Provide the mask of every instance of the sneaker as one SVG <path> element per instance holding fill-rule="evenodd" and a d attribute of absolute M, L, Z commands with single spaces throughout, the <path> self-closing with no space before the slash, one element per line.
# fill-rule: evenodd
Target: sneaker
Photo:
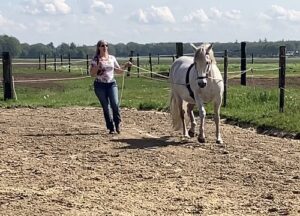
<path fill-rule="evenodd" d="M 114 134 L 114 130 L 110 130 L 109 133 L 110 134 Z"/>
<path fill-rule="evenodd" d="M 120 127 L 118 125 L 116 128 L 116 131 L 119 135 L 120 133 Z"/>

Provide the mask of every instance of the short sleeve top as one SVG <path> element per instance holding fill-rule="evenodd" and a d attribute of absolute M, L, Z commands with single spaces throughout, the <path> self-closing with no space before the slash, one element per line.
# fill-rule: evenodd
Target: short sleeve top
<path fill-rule="evenodd" d="M 99 70 L 98 70 L 96 79 L 101 82 L 108 83 L 114 82 L 115 81 L 114 74 L 114 69 L 116 68 L 120 68 L 120 67 L 116 59 L 113 55 L 109 55 L 107 59 L 103 60 L 98 57 L 100 56 L 95 56 L 92 60 L 91 64 L 92 66 L 99 65 Z"/>

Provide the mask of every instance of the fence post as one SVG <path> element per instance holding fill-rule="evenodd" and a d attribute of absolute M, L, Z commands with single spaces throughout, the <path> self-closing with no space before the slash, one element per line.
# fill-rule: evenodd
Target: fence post
<path fill-rule="evenodd" d="M 241 42 L 241 85 L 245 85 L 246 87 L 246 42 Z"/>
<path fill-rule="evenodd" d="M 56 65 L 56 54 L 54 54 L 54 70 L 56 71 L 57 70 Z"/>
<path fill-rule="evenodd" d="M 86 63 L 86 67 L 87 71 L 86 74 L 89 75 L 90 75 L 89 68 L 89 57 L 87 53 L 86 58 L 87 62 Z"/>
<path fill-rule="evenodd" d="M 44 54 L 44 69 L 47 70 L 47 54 Z"/>
<path fill-rule="evenodd" d="M 149 53 L 149 61 L 150 69 L 150 73 L 151 79 L 153 77 L 152 72 L 152 62 L 151 53 Z"/>
<path fill-rule="evenodd" d="M 182 56 L 183 56 L 183 43 L 182 42 L 178 42 L 177 44 L 176 42 L 176 58 L 178 58 Z"/>
<path fill-rule="evenodd" d="M 131 64 L 133 62 L 132 58 L 133 56 L 133 52 L 131 49 L 130 54 L 129 62 L 130 60 Z M 127 70 L 127 76 L 130 76 L 131 67 L 128 67 Z"/>
<path fill-rule="evenodd" d="M 13 99 L 13 93 L 14 91 L 13 86 L 12 69 L 11 59 L 9 53 L 10 52 L 3 52 L 2 54 L 3 72 L 3 80 L 4 96 L 4 100 L 11 99 Z"/>
<path fill-rule="evenodd" d="M 39 65 L 38 69 L 41 70 L 41 54 L 39 54 Z"/>
<path fill-rule="evenodd" d="M 139 57 L 139 53 L 137 53 L 137 68 L 138 78 L 140 76 L 139 71 L 140 73 L 140 64 Z"/>
<path fill-rule="evenodd" d="M 69 72 L 71 72 L 71 56 L 69 52 L 68 57 L 68 62 Z"/>
<path fill-rule="evenodd" d="M 226 107 L 227 103 L 227 81 L 228 65 L 228 50 L 225 50 L 224 53 L 224 79 L 223 77 L 224 81 L 224 85 L 223 100 L 223 107 Z"/>
<path fill-rule="evenodd" d="M 158 59 L 157 63 L 159 66 L 160 62 L 160 55 L 158 53 L 157 57 L 158 55 Z"/>
<path fill-rule="evenodd" d="M 61 61 L 61 68 L 63 65 L 63 55 L 61 53 L 60 57 Z"/>
<path fill-rule="evenodd" d="M 279 103 L 279 112 L 284 112 L 284 103 L 285 79 L 286 61 L 286 47 L 284 46 L 280 46 L 279 55 L 279 86 L 280 90 Z"/>

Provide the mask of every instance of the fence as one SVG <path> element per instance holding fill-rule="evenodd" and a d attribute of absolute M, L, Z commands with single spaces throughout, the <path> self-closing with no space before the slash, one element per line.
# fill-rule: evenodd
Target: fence
<path fill-rule="evenodd" d="M 14 86 L 13 87 L 12 64 L 11 59 L 9 53 L 5 52 L 2 54 L 3 72 L 3 84 L 4 100 L 11 99 L 13 98 Z M 284 111 L 284 100 L 285 80 L 286 58 L 285 54 L 286 50 L 284 46 L 280 47 L 279 64 L 279 83 L 280 94 L 279 99 L 279 111 L 282 112 Z M 44 63 L 41 62 L 41 55 L 38 63 L 28 63 L 32 65 L 37 64 L 40 71 L 43 63 L 44 67 L 44 70 L 47 70 L 47 65 L 48 67 L 52 66 L 55 72 L 60 65 L 60 68 L 67 66 L 69 73 L 71 70 L 71 59 L 69 54 L 68 59 L 68 63 L 63 62 L 63 59 L 61 55 L 60 62 L 57 61 L 55 56 L 53 62 L 47 62 L 47 57 L 48 56 L 44 55 Z M 246 86 L 246 75 L 248 71 L 254 71 L 253 67 L 247 70 L 246 63 L 246 50 L 245 52 L 246 43 L 242 41 L 241 46 L 241 70 L 236 72 L 240 73 L 241 79 L 241 84 Z M 217 53 L 223 53 L 224 63 L 224 97 L 223 106 L 226 106 L 227 100 L 228 61 L 228 50 L 224 50 L 224 52 L 214 52 Z M 176 54 L 170 55 L 157 55 L 157 63 L 160 64 L 161 58 L 172 58 L 172 62 L 177 58 L 184 55 L 193 55 L 191 54 L 183 54 L 183 43 L 176 43 Z M 154 79 L 154 75 L 164 78 L 168 78 L 160 73 L 153 72 L 153 62 L 152 60 L 153 56 L 149 53 L 149 70 L 145 70 L 150 73 L 150 77 Z M 140 71 L 145 69 L 141 68 L 140 61 L 141 55 L 140 57 L 138 53 L 136 56 L 136 63 L 137 75 L 139 77 L 141 76 Z M 82 63 L 86 62 L 86 75 L 89 75 L 89 56 L 84 60 L 79 60 L 75 62 Z M 133 51 L 131 51 L 129 60 L 133 63 Z M 130 76 L 131 71 L 128 67 L 127 76 Z M 26 63 L 13 63 L 16 65 L 23 65 Z M 253 57 L 252 60 L 253 63 Z"/>
<path fill-rule="evenodd" d="M 240 61 L 240 70 L 236 71 L 228 72 L 228 55 L 229 51 L 224 49 L 224 52 L 213 52 L 218 54 L 222 54 L 224 67 L 223 65 L 224 73 L 223 71 L 224 87 L 223 106 L 226 106 L 227 102 L 227 97 L 228 77 L 228 73 L 239 73 L 241 74 L 231 78 L 234 78 L 240 76 L 240 81 L 241 85 L 246 86 L 247 84 L 247 72 L 252 72 L 252 74 L 254 70 L 262 70 L 258 69 L 252 67 L 248 69 L 247 68 L 246 41 L 241 43 L 240 56 L 241 56 Z M 279 98 L 279 112 L 284 112 L 284 103 L 285 81 L 286 59 L 286 49 L 284 45 L 279 48 L 279 67 L 270 69 L 268 70 L 279 70 L 279 87 L 280 91 Z M 153 80 L 154 74 L 159 77 L 167 78 L 167 76 L 161 75 L 166 72 L 153 72 L 153 63 L 152 58 L 154 57 L 150 52 L 148 61 L 149 65 L 149 70 L 144 69 L 140 67 L 140 57 L 138 53 L 136 57 L 137 66 L 136 64 L 137 72 L 137 76 L 139 77 L 141 76 L 140 71 L 143 70 L 147 72 L 145 73 L 150 73 L 150 76 Z M 170 55 L 157 55 L 157 64 L 160 64 L 161 58 L 172 58 L 172 62 L 177 58 L 181 56 L 190 56 L 194 53 L 183 54 L 183 43 L 176 43 L 176 54 Z M 254 61 L 253 54 L 252 55 L 251 63 L 253 64 Z M 147 55 L 142 57 L 147 58 Z M 233 51 L 236 52 L 237 50 Z M 131 58 L 132 60 L 132 55 Z"/>

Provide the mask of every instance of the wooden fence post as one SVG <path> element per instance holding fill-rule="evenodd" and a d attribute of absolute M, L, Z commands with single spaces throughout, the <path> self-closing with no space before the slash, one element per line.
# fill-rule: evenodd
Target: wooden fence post
<path fill-rule="evenodd" d="M 11 99 L 13 99 L 13 93 L 14 91 L 13 86 L 12 69 L 11 59 L 9 53 L 10 52 L 3 52 L 2 54 L 3 72 L 3 80 L 4 96 L 4 100 Z"/>
<path fill-rule="evenodd" d="M 68 57 L 68 64 L 69 72 L 71 72 L 71 56 L 69 52 Z"/>
<path fill-rule="evenodd" d="M 87 72 L 85 73 L 88 75 L 90 75 L 89 68 L 89 57 L 87 53 L 86 58 L 86 62 L 87 60 L 86 65 Z"/>
<path fill-rule="evenodd" d="M 47 54 L 44 54 L 44 69 L 47 70 Z"/>
<path fill-rule="evenodd" d="M 160 62 L 160 55 L 159 54 L 157 55 L 158 59 L 157 63 L 159 66 Z"/>
<path fill-rule="evenodd" d="M 151 53 L 149 53 L 149 61 L 150 69 L 150 73 L 151 79 L 153 77 L 152 72 L 152 62 Z"/>
<path fill-rule="evenodd" d="M 139 73 L 140 71 L 140 64 L 139 57 L 139 53 L 137 53 L 137 73 L 138 73 L 137 77 L 141 76 L 140 75 Z"/>
<path fill-rule="evenodd" d="M 227 81 L 228 65 L 228 50 L 225 50 L 224 53 L 224 79 L 223 77 L 224 81 L 224 85 L 223 100 L 223 107 L 226 107 L 227 103 Z"/>
<path fill-rule="evenodd" d="M 176 58 L 178 58 L 182 56 L 183 56 L 183 43 L 182 42 L 178 42 L 177 44 L 176 42 Z"/>
<path fill-rule="evenodd" d="M 279 86 L 280 90 L 279 103 L 279 112 L 284 112 L 284 103 L 285 83 L 285 79 L 286 61 L 286 47 L 284 46 L 280 46 L 279 55 Z"/>
<path fill-rule="evenodd" d="M 57 66 L 56 61 L 56 54 L 54 54 L 54 71 L 58 70 L 57 69 L 56 64 Z"/>
<path fill-rule="evenodd" d="M 246 87 L 246 42 L 241 42 L 241 85 L 245 85 Z"/>
<path fill-rule="evenodd" d="M 41 70 L 41 54 L 39 54 L 39 65 L 38 69 Z"/>

